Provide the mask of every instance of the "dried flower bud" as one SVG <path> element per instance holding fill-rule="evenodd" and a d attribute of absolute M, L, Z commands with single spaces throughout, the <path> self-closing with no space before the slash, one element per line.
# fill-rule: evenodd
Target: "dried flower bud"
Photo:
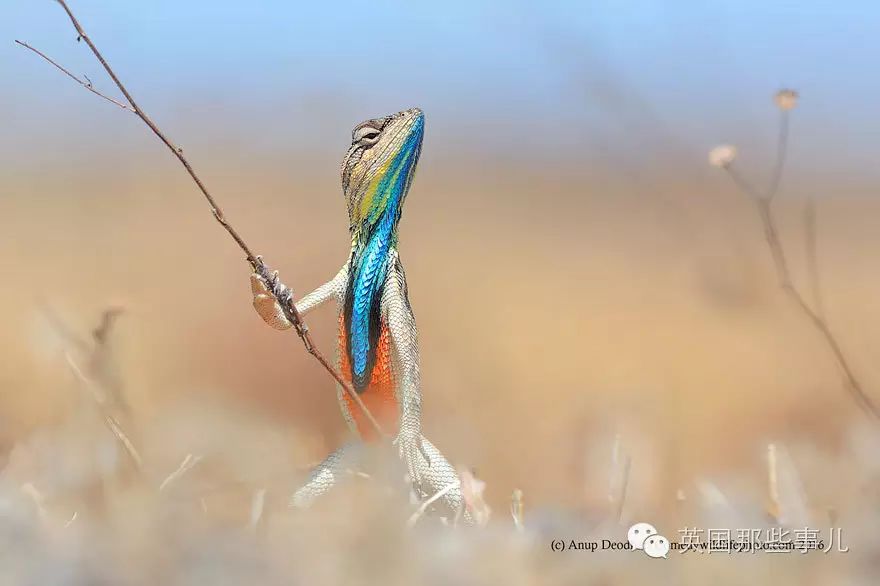
<path fill-rule="evenodd" d="M 462 495 L 465 507 L 470 513 L 475 523 L 479 526 L 485 526 L 488 522 L 491 514 L 491 510 L 485 502 L 483 495 L 486 486 L 485 482 L 480 480 L 468 469 L 462 468 L 458 470 Z"/>
<path fill-rule="evenodd" d="M 722 168 L 727 168 L 735 159 L 737 155 L 736 147 L 729 145 L 720 145 L 715 147 L 709 152 L 708 159 L 710 164 L 715 167 Z"/>
<path fill-rule="evenodd" d="M 793 109 L 797 106 L 798 94 L 796 91 L 789 89 L 782 89 L 775 94 L 774 99 L 775 104 L 783 111 L 788 111 Z"/>

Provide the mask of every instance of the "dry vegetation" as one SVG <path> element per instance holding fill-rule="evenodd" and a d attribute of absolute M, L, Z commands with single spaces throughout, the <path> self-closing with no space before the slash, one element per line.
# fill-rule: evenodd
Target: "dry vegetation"
<path fill-rule="evenodd" d="M 493 186 L 505 198 L 506 224 L 491 210 L 479 210 L 479 195 L 452 189 L 448 207 L 471 205 L 471 226 L 461 226 L 453 244 L 431 232 L 434 224 L 452 225 L 459 218 L 443 210 L 413 222 L 422 232 L 423 260 L 411 269 L 414 301 L 426 338 L 427 421 L 455 461 L 478 467 L 478 475 L 463 467 L 470 502 L 486 514 L 484 527 L 453 527 L 425 514 L 400 487 L 398 464 L 369 452 L 371 476 L 356 474 L 310 510 L 289 510 L 286 501 L 313 461 L 342 439 L 329 381 L 278 341 L 247 329 L 246 275 L 217 268 L 221 260 L 204 253 L 206 278 L 185 274 L 170 284 L 118 278 L 157 308 L 105 308 L 89 333 L 53 307 L 61 293 L 40 306 L 2 335 L 10 362 L 3 370 L 5 461 L 0 479 L 1 584 L 633 584 L 873 584 L 880 561 L 880 429 L 873 415 L 870 360 L 844 352 L 860 312 L 827 312 L 816 260 L 816 207 L 810 203 L 804 253 L 790 251 L 775 216 L 795 217 L 776 197 L 784 162 L 788 117 L 797 97 L 784 91 L 775 98 L 782 115 L 779 153 L 768 189 L 756 190 L 738 171 L 732 146 L 713 150 L 709 162 L 728 171 L 749 200 L 706 217 L 742 228 L 747 259 L 767 257 L 757 276 L 730 251 L 737 239 L 703 242 L 707 263 L 692 258 L 689 242 L 645 252 L 652 235 L 629 208 L 609 211 L 587 195 L 570 206 L 560 198 L 559 225 L 540 225 L 527 204 L 536 186 Z M 667 561 L 628 551 L 551 551 L 551 541 L 622 541 L 630 523 L 649 520 L 675 542 L 684 527 L 744 529 L 817 528 L 824 538 L 837 527 L 848 552 L 770 553 L 671 553 Z M 116 274 L 167 275 L 167 266 L 128 266 L 155 255 L 132 233 L 123 247 L 126 267 L 109 262 L 90 279 L 75 274 L 73 298 L 94 300 L 117 282 Z M 584 239 L 565 216 L 602 216 L 630 236 L 602 235 L 598 222 Z M 180 373 L 209 371 L 209 387 L 244 389 L 249 398 L 181 389 L 195 380 Z M 241 279 L 241 294 L 192 295 L 211 279 Z M 528 298 L 541 335 L 509 320 Z M 452 296 L 446 273 L 468 278 L 473 297 Z M 117 343 L 139 327 L 140 347 L 120 361 Z M 319 241 L 320 218 L 293 236 L 305 242 Z M 30 290 L 6 293 L 4 307 L 21 307 Z M 844 237 L 861 210 L 839 212 Z M 321 250 L 312 261 L 328 273 L 335 257 Z M 176 253 L 188 243 L 182 229 L 165 244 Z M 518 278 L 510 258 L 533 269 L 527 284 Z M 790 269 L 803 255 L 809 277 L 797 280 Z M 311 389 L 326 387 L 326 402 L 309 405 Z M 41 214 L 47 232 L 69 220 Z M 332 332 L 332 322 L 317 320 L 315 330 Z M 458 327 L 443 329 L 450 312 L 458 317 Z M 687 284 L 672 283 L 667 274 L 687 275 Z M 498 290 L 516 291 L 514 300 L 496 296 Z M 51 248 L 40 253 L 48 259 L 64 256 Z M 835 365 L 844 371 L 843 386 L 836 384 Z M 178 193 L 156 204 L 161 212 Z M 189 245 L 213 236 L 193 234 Z M 465 401 L 470 415 L 455 411 Z"/>
<path fill-rule="evenodd" d="M 309 511 L 291 511 L 285 506 L 292 489 L 301 482 L 310 461 L 327 448 L 309 445 L 284 422 L 234 402 L 203 394 L 165 402 L 158 410 L 140 414 L 127 396 L 132 382 L 118 359 L 114 340 L 132 323 L 125 306 L 105 309 L 89 334 L 81 333 L 50 305 L 40 304 L 36 343 L 43 364 L 61 367 L 54 396 L 67 398 L 54 419 L 12 436 L 2 480 L 5 583 L 147 584 L 160 583 L 446 583 L 625 584 L 638 580 L 673 584 L 724 583 L 871 584 L 878 557 L 876 534 L 880 496 L 880 434 L 873 420 L 854 410 L 832 446 L 805 428 L 798 432 L 778 414 L 778 436 L 740 470 L 715 462 L 703 467 L 686 464 L 674 475 L 667 466 L 681 466 L 682 457 L 657 457 L 657 438 L 676 432 L 631 424 L 638 416 L 614 407 L 616 425 L 582 421 L 563 433 L 569 443 L 556 451 L 579 462 L 567 473 L 559 476 L 554 453 L 527 454 L 515 439 L 499 435 L 500 425 L 484 424 L 479 433 L 461 430 L 457 461 L 484 462 L 495 514 L 484 528 L 451 527 L 432 517 L 421 517 L 394 480 L 399 470 L 376 453 L 371 477 L 356 476 Z M 772 553 L 673 553 L 664 562 L 630 551 L 550 551 L 551 540 L 620 541 L 631 522 L 649 520 L 676 542 L 682 528 L 820 528 L 823 538 L 837 526 L 848 552 Z M 488 444 L 527 467 L 518 474 L 527 491 L 521 492 L 483 455 Z M 754 440 L 734 426 L 722 430 L 730 449 L 721 441 L 706 450 L 718 457 Z M 556 504 L 548 496 L 564 484 L 568 498 Z M 482 496 L 481 480 L 468 478 L 477 497 Z M 543 487 L 534 501 L 529 500 L 531 486 Z M 539 437 L 526 433 L 526 446 Z M 557 426 L 561 419 L 547 411 Z"/>
<path fill-rule="evenodd" d="M 285 432 L 277 422 L 211 402 L 176 403 L 149 421 L 137 421 L 126 407 L 124 378 L 113 361 L 111 312 L 89 339 L 77 336 L 47 309 L 44 313 L 70 374 L 66 391 L 73 398 L 63 419 L 20 438 L 10 450 L 0 485 L 0 510 L 4 543 L 2 584 L 189 584 L 302 583 L 341 584 L 483 583 L 550 584 L 624 584 L 639 580 L 671 584 L 740 583 L 823 584 L 843 579 L 848 584 L 872 584 L 877 553 L 880 435 L 873 426 L 854 426 L 842 451 L 836 455 L 808 442 L 768 446 L 761 480 L 696 478 L 681 487 L 671 507 L 651 510 L 651 520 L 675 541 L 679 528 L 821 528 L 840 527 L 847 552 L 773 553 L 708 554 L 671 552 L 669 560 L 653 560 L 633 551 L 550 551 L 550 540 L 622 540 L 628 525 L 648 514 L 646 484 L 630 481 L 631 467 L 646 465 L 637 448 L 652 440 L 634 431 L 606 445 L 582 446 L 587 484 L 599 482 L 608 491 L 605 500 L 567 508 L 529 504 L 528 495 L 515 494 L 509 511 L 498 507 L 490 524 L 480 528 L 451 527 L 430 517 L 410 527 L 414 508 L 385 476 L 355 477 L 308 511 L 287 510 L 285 501 L 304 473 L 293 465 Z M 128 442 L 140 444 L 134 454 Z"/>

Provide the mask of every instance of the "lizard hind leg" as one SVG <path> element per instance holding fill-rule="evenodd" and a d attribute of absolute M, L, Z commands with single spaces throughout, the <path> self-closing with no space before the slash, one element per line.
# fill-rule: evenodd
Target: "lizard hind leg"
<path fill-rule="evenodd" d="M 357 473 L 356 472 L 362 456 L 359 444 L 346 444 L 339 448 L 328 456 L 311 471 L 308 481 L 293 494 L 289 502 L 290 508 L 305 508 L 312 504 L 314 500 L 327 492 L 347 478 Z"/>
<path fill-rule="evenodd" d="M 454 468 L 438 449 L 427 438 L 421 436 L 421 449 L 424 457 L 418 459 L 419 474 L 421 480 L 416 488 L 423 500 L 443 492 L 443 496 L 438 501 L 437 514 L 451 520 L 460 515 L 465 524 L 472 524 L 471 514 L 467 511 L 464 503 L 459 475 Z"/>

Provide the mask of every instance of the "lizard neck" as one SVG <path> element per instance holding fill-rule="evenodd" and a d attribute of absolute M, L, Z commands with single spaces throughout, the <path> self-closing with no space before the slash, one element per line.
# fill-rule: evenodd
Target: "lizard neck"
<path fill-rule="evenodd" d="M 368 386 L 376 359 L 376 351 L 381 330 L 381 299 L 387 277 L 397 259 L 397 222 L 399 218 L 399 202 L 386 209 L 367 239 L 352 246 L 344 310 L 345 345 L 352 383 L 357 392 L 363 392 Z"/>
<path fill-rule="evenodd" d="M 410 186 L 421 149 L 422 125 L 420 115 L 413 128 L 393 155 L 379 165 L 365 183 L 366 187 L 362 190 L 359 184 L 346 184 L 345 190 L 355 189 L 346 193 L 349 205 L 352 246 L 343 318 L 344 324 L 345 347 L 353 386 L 360 394 L 368 388 L 376 362 L 379 339 L 382 333 L 381 312 L 382 293 L 389 273 L 395 267 L 398 239 L 398 226 L 401 216 L 403 203 Z"/>

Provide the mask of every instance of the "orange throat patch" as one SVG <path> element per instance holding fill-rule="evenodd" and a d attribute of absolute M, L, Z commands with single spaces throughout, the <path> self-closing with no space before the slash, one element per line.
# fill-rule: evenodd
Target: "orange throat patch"
<path fill-rule="evenodd" d="M 399 407 L 395 393 L 396 383 L 392 366 L 392 353 L 390 333 L 387 326 L 383 323 L 378 337 L 375 362 L 368 386 L 360 394 L 360 398 L 385 432 L 393 435 L 397 434 Z M 374 441 L 379 439 L 376 431 L 348 393 L 343 393 L 344 407 L 354 422 L 357 431 L 364 441 Z M 339 369 L 344 381 L 351 383 L 351 365 L 346 349 L 346 328 L 342 314 L 339 319 Z"/>

